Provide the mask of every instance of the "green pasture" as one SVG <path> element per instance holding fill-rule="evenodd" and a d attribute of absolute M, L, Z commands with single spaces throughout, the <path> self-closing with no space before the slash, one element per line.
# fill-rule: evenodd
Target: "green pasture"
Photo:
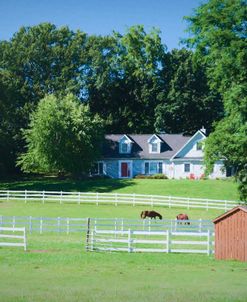
<path fill-rule="evenodd" d="M 1 289 L 0 302 L 7 302 L 94 302 L 125 301 L 132 302 L 147 302 L 151 301 L 162 302 L 182 302 L 187 301 L 214 302 L 245 302 L 247 295 L 247 264 L 235 261 L 215 261 L 213 256 L 177 254 L 111 253 L 85 252 L 83 239 L 79 234 L 71 235 L 44 234 L 42 235 L 28 235 L 28 251 L 24 252 L 21 248 L 0 248 L 0 279 Z"/>
<path fill-rule="evenodd" d="M 139 219 L 142 210 L 149 210 L 153 209 L 158 212 L 166 219 L 174 219 L 179 213 L 186 212 L 190 219 L 214 219 L 225 211 L 223 210 L 212 209 L 208 211 L 205 209 L 189 209 L 181 207 L 171 208 L 154 206 L 153 208 L 149 205 L 146 206 L 142 205 L 135 206 L 129 205 L 113 205 L 99 204 L 98 206 L 95 204 L 78 204 L 74 203 L 72 204 L 46 203 L 44 204 L 40 201 L 24 203 L 24 200 L 13 201 L 4 201 L 0 202 L 0 215 L 7 216 L 23 216 L 46 217 L 58 217 L 81 218 L 85 218 L 89 217 L 96 218 L 120 218 Z"/>
<path fill-rule="evenodd" d="M 123 253 L 85 252 L 85 234 L 78 233 L 74 234 L 57 233 L 31 234 L 27 233 L 27 252 L 18 247 L 0 247 L 0 302 L 106 302 L 113 301 L 144 302 L 148 301 L 165 302 L 181 302 L 186 301 L 199 302 L 245 302 L 247 295 L 247 264 L 236 261 L 216 261 L 213 256 L 195 254 L 135 253 Z M 49 190 L 109 192 L 152 194 L 227 199 L 237 199 L 236 183 L 229 181 L 192 181 L 140 180 L 118 181 L 107 180 L 70 183 L 65 181 L 59 184 L 58 180 L 50 180 L 46 183 L 41 181 L 34 181 L 1 183 L 1 189 L 36 190 Z M 71 204 L 47 203 L 43 204 L 39 201 L 24 203 L 24 200 L 0 201 L 0 215 L 8 216 L 65 217 L 138 218 L 144 206 L 121 205 Z M 221 214 L 224 210 L 216 210 L 158 207 L 153 208 L 162 214 L 164 218 L 173 219 L 179 212 L 186 212 L 191 219 L 212 219 Z M 151 209 L 150 205 L 144 208 Z"/>
<path fill-rule="evenodd" d="M 192 197 L 216 199 L 238 200 L 239 198 L 237 187 L 237 183 L 230 179 L 222 180 L 176 180 L 154 179 L 102 179 L 98 180 L 94 179 L 90 180 L 60 180 L 50 177 L 40 179 L 25 179 L 0 182 L 0 190 L 36 190 L 59 191 L 100 192 L 125 193 L 147 194 L 154 195 L 166 195 L 186 197 Z"/>

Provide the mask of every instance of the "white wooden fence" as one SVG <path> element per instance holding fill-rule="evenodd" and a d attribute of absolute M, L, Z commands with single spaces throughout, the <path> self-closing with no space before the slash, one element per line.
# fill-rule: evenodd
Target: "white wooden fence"
<path fill-rule="evenodd" d="M 18 227 L 20 228 L 12 227 L 0 227 L 0 246 L 18 246 L 24 247 L 25 252 L 27 248 L 26 237 L 26 231 L 24 227 Z"/>
<path fill-rule="evenodd" d="M 129 229 L 149 232 L 152 231 L 162 231 L 167 229 L 173 231 L 200 232 L 213 231 L 214 227 L 213 223 L 209 220 L 190 220 L 190 224 L 180 224 L 176 219 L 164 219 L 160 220 L 144 219 L 145 220 L 137 219 L 115 218 L 90 218 L 90 228 L 119 231 L 125 231 Z M 0 216 L 0 226 L 15 228 L 16 227 L 25 227 L 27 232 L 32 233 L 40 233 L 40 234 L 49 232 L 64 233 L 68 233 L 83 232 L 87 231 L 89 218 L 42 217 L 24 216 Z"/>
<path fill-rule="evenodd" d="M 63 203 L 74 203 L 83 204 L 87 203 L 104 204 L 112 204 L 116 205 L 127 204 L 135 206 L 138 205 L 142 205 L 154 207 L 154 206 L 179 207 L 190 209 L 191 208 L 202 208 L 207 210 L 212 209 L 223 209 L 226 211 L 243 202 L 238 201 L 209 199 L 196 198 L 182 197 L 168 196 L 154 195 L 132 194 L 108 193 L 80 192 L 46 191 L 20 191 L 0 190 L 0 200 L 23 200 L 25 203 L 30 202 L 36 202 L 47 203 L 54 202 L 62 204 Z"/>
<path fill-rule="evenodd" d="M 153 231 L 149 232 L 143 231 L 134 231 L 130 229 L 127 231 L 121 231 L 99 230 L 95 229 L 90 232 L 92 233 L 87 241 L 87 250 L 94 251 L 111 251 L 134 252 L 143 252 L 184 253 L 200 253 L 209 255 L 214 253 L 214 233 L 210 231 L 206 232 L 174 232 L 169 230 L 163 231 Z"/>

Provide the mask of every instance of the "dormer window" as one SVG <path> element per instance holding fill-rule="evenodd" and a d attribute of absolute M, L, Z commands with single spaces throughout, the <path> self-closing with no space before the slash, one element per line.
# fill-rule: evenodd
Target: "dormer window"
<path fill-rule="evenodd" d="M 127 136 L 125 135 L 120 139 L 119 144 L 119 153 L 122 154 L 127 154 L 131 153 L 132 140 L 128 138 L 130 137 Z"/>
<path fill-rule="evenodd" d="M 122 142 L 120 146 L 122 147 L 120 147 L 121 149 L 121 153 L 128 153 L 128 144 L 124 142 Z"/>
<path fill-rule="evenodd" d="M 161 142 L 162 142 L 160 138 L 156 135 L 154 135 L 148 140 L 149 146 L 149 153 L 160 153 L 161 151 Z"/>
<path fill-rule="evenodd" d="M 158 151 L 158 143 L 157 142 L 153 142 L 152 144 L 151 142 L 151 153 L 157 153 Z"/>

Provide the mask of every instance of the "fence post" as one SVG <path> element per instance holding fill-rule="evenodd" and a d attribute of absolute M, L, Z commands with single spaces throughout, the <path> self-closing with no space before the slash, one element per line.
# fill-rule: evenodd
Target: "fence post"
<path fill-rule="evenodd" d="M 171 232 L 168 230 L 166 231 L 167 235 L 166 233 L 167 241 L 167 253 L 171 252 L 170 251 L 170 242 L 171 244 L 170 239 Z"/>
<path fill-rule="evenodd" d="M 207 239 L 207 254 L 210 255 L 211 253 L 211 234 L 210 230 L 208 230 Z"/>
<path fill-rule="evenodd" d="M 42 202 L 44 205 L 45 201 L 45 191 L 43 189 L 42 196 Z"/>
<path fill-rule="evenodd" d="M 41 216 L 40 223 L 40 234 L 44 233 L 43 232 L 43 220 Z"/>
<path fill-rule="evenodd" d="M 59 217 L 57 217 L 57 225 L 58 229 L 57 229 L 59 233 L 61 230 L 60 228 L 61 224 L 61 218 Z"/>
<path fill-rule="evenodd" d="M 87 225 L 86 240 L 86 251 L 89 251 L 89 244 L 90 230 L 90 218 L 87 218 Z M 93 236 L 91 236 L 91 243 L 93 240 Z M 93 235 L 93 230 L 92 233 Z"/>
<path fill-rule="evenodd" d="M 9 194 L 10 196 L 9 191 L 8 189 L 7 194 L 7 201 L 9 201 L 9 196 L 10 198 Z"/>
<path fill-rule="evenodd" d="M 15 217 L 16 216 L 13 216 L 12 227 L 13 228 L 15 228 L 15 221 L 16 223 L 15 219 L 16 220 Z"/>
<path fill-rule="evenodd" d="M 118 204 L 118 195 L 119 194 L 115 193 L 115 206 L 119 205 Z"/>
<path fill-rule="evenodd" d="M 67 234 L 69 234 L 70 228 L 70 224 L 69 226 L 70 221 L 68 217 L 67 219 Z"/>
<path fill-rule="evenodd" d="M 32 216 L 30 216 L 29 219 L 29 232 L 32 233 Z"/>
<path fill-rule="evenodd" d="M 188 196 L 187 201 L 187 209 L 190 209 L 190 198 Z"/>
<path fill-rule="evenodd" d="M 200 220 L 199 225 L 199 232 L 202 232 L 202 219 L 200 217 L 199 222 Z"/>
<path fill-rule="evenodd" d="M 26 237 L 26 229 L 25 227 L 23 232 L 24 240 L 24 249 L 26 252 L 27 248 Z"/>
<path fill-rule="evenodd" d="M 132 194 L 133 198 L 132 196 L 133 202 L 133 206 L 135 206 L 135 193 Z"/>
<path fill-rule="evenodd" d="M 169 196 L 169 208 L 171 208 L 171 196 Z"/>
<path fill-rule="evenodd" d="M 130 228 L 128 231 L 128 251 L 129 253 L 132 252 L 131 241 L 131 234 L 132 232 Z"/>
<path fill-rule="evenodd" d="M 25 190 L 25 203 L 27 203 L 27 190 Z"/>
<path fill-rule="evenodd" d="M 207 198 L 206 203 L 206 209 L 208 212 L 208 207 L 209 205 L 208 204 L 209 202 Z"/>
<path fill-rule="evenodd" d="M 98 199 L 99 201 L 99 196 L 97 191 L 96 196 L 96 203 L 97 207 L 99 204 Z"/>
<path fill-rule="evenodd" d="M 225 211 L 227 211 L 227 201 L 225 199 Z"/>

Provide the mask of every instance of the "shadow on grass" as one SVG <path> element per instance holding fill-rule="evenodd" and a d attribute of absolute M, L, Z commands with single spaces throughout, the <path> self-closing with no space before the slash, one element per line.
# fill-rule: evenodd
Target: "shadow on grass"
<path fill-rule="evenodd" d="M 133 186 L 134 182 L 130 179 L 99 179 L 79 180 L 75 180 L 71 179 L 61 180 L 56 178 L 50 177 L 45 177 L 43 178 L 25 178 L 17 180 L 12 180 L 4 181 L 0 182 L 0 190 L 36 190 L 59 191 L 69 191 L 92 192 L 110 192 L 114 190 L 123 188 L 127 186 Z"/>

